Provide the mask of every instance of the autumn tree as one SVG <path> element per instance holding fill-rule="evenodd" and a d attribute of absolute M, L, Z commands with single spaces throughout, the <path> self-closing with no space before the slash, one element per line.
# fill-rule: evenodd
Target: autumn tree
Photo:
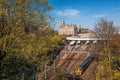
<path fill-rule="evenodd" d="M 99 64 L 100 62 L 99 70 L 100 71 L 98 71 L 101 78 L 102 79 L 107 79 L 111 80 L 112 79 L 112 75 L 113 73 L 111 69 L 112 56 L 113 52 L 112 54 L 113 50 L 112 47 L 115 47 L 111 44 L 114 42 L 116 42 L 117 38 L 115 37 L 118 33 L 117 27 L 115 26 L 114 25 L 112 21 L 108 21 L 108 20 L 101 18 L 103 19 L 101 19 L 96 23 L 94 27 L 94 31 L 97 36 L 99 36 L 99 37 L 102 42 L 102 44 L 99 44 L 98 48 L 99 46 L 103 46 L 99 49 L 101 49 L 102 57 L 103 58 L 102 63 L 100 60 Z M 101 72 L 100 70 L 101 68 Z"/>

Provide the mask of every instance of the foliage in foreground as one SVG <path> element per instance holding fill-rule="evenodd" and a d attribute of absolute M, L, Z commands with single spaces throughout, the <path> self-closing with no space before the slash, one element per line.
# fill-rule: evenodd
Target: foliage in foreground
<path fill-rule="evenodd" d="M 53 53 L 54 49 L 59 49 L 59 45 L 62 41 L 61 37 L 57 36 L 55 31 L 53 29 L 53 24 L 51 24 L 52 18 L 46 13 L 52 9 L 48 2 L 45 0 L 0 0 L 0 59 L 1 67 L 0 74 L 1 72 L 0 79 L 5 80 L 28 80 L 32 79 L 34 80 L 36 78 L 37 74 L 42 73 L 44 69 L 44 67 L 47 63 L 50 57 L 48 56 L 50 56 L 49 52 Z"/>

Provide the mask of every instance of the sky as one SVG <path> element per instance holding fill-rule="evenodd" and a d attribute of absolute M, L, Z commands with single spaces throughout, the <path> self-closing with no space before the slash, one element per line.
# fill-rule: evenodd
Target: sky
<path fill-rule="evenodd" d="M 50 13 L 50 15 L 55 19 L 56 27 L 55 25 L 55 30 L 58 30 L 60 25 L 60 21 L 63 19 L 65 22 L 65 24 L 75 24 L 79 27 L 80 26 L 83 28 L 88 28 L 92 29 L 93 28 L 95 23 L 97 23 L 97 21 L 101 18 L 105 18 L 109 21 L 113 21 L 115 25 L 120 26 L 120 0 L 46 0 L 52 5 L 53 9 Z"/>

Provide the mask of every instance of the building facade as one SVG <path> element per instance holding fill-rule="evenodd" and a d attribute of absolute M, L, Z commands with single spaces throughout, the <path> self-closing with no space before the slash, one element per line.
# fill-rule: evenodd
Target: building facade
<path fill-rule="evenodd" d="M 59 28 L 59 35 L 68 35 L 66 36 L 71 35 L 77 35 L 77 26 L 74 24 L 65 24 L 64 19 L 63 21 L 62 19 L 61 24 Z"/>

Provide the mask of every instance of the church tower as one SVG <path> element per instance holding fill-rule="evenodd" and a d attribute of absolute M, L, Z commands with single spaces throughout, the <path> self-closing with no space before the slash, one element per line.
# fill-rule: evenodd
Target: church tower
<path fill-rule="evenodd" d="M 61 20 L 61 26 L 65 26 L 65 24 L 64 20 Z"/>

